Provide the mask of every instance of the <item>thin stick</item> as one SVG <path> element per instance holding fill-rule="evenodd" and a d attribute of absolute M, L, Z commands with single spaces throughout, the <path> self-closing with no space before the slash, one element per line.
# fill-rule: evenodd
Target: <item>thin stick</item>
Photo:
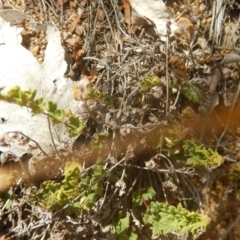
<path fill-rule="evenodd" d="M 220 237 L 219 240 L 221 240 L 225 239 L 225 238 L 229 233 L 235 226 L 239 221 L 240 220 L 240 216 L 237 217 L 237 218 L 228 228 Z"/>
<path fill-rule="evenodd" d="M 53 137 L 52 131 L 51 127 L 50 120 L 49 116 L 47 116 L 48 126 L 50 134 L 51 139 L 55 152 L 58 157 L 59 159 L 60 157 L 57 150 Z"/>
<path fill-rule="evenodd" d="M 168 64 L 169 60 L 168 56 L 169 42 L 169 38 L 167 35 L 166 42 L 166 117 L 168 117 L 169 113 L 169 73 Z"/>
<path fill-rule="evenodd" d="M 36 144 L 38 148 L 42 151 L 45 156 L 49 157 L 49 156 L 41 147 L 36 141 L 31 138 L 20 131 L 10 131 L 7 133 L 16 133 L 20 134 L 25 137 L 29 139 Z"/>

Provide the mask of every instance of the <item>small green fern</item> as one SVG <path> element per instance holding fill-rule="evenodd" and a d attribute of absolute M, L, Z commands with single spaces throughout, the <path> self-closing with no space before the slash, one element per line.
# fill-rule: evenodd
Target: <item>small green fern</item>
<path fill-rule="evenodd" d="M 134 206 L 142 206 L 143 202 L 144 201 L 148 201 L 153 199 L 156 194 L 156 193 L 152 187 L 147 187 L 149 188 L 140 189 L 142 190 L 133 192 L 132 197 L 132 202 Z"/>
<path fill-rule="evenodd" d="M 186 165 L 201 166 L 220 166 L 224 161 L 223 157 L 216 152 L 209 148 L 207 148 L 203 145 L 197 145 L 195 141 L 193 140 L 185 140 L 183 146 L 184 152 L 188 157 Z"/>
<path fill-rule="evenodd" d="M 112 229 L 111 233 L 116 235 L 116 239 L 119 240 L 123 240 L 121 239 L 128 240 L 137 240 L 138 238 L 136 234 L 134 233 L 129 233 L 130 227 L 130 216 L 128 215 L 125 217 L 119 218 L 123 215 L 121 211 L 119 211 L 118 214 L 117 213 L 119 219 L 115 221 L 116 225 L 115 224 L 113 231 Z"/>
<path fill-rule="evenodd" d="M 96 164 L 92 169 L 88 176 L 80 178 L 80 174 L 82 170 L 81 166 L 75 162 L 67 162 L 65 166 L 64 174 L 64 178 L 62 182 L 50 181 L 44 181 L 40 186 L 39 190 L 37 191 L 35 199 L 44 207 L 49 210 L 60 210 L 65 207 L 65 211 L 73 213 L 77 215 L 79 214 L 81 209 L 89 210 L 93 205 L 103 194 L 103 184 L 102 180 L 98 180 L 104 175 L 104 170 L 102 165 Z M 83 197 L 79 200 L 74 201 L 80 194 Z"/>
<path fill-rule="evenodd" d="M 153 236 L 158 236 L 162 234 L 166 235 L 173 232 L 183 234 L 190 232 L 194 235 L 196 235 L 198 229 L 202 228 L 205 230 L 210 221 L 209 217 L 205 215 L 199 214 L 195 212 L 190 212 L 182 207 L 183 206 L 179 203 L 177 207 L 175 207 L 166 203 L 155 202 L 151 202 L 150 207 L 147 211 L 143 218 L 144 222 L 151 225 L 152 233 Z"/>

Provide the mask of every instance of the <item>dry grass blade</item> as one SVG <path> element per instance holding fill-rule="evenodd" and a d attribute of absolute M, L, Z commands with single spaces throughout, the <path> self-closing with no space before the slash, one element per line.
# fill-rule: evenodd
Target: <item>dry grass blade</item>
<path fill-rule="evenodd" d="M 212 7 L 213 14 L 212 19 L 214 20 L 211 22 L 210 33 L 210 38 L 211 38 L 213 43 L 214 43 L 218 46 L 220 46 L 222 37 L 222 32 L 224 17 L 226 6 L 226 5 L 223 0 L 213 1 L 213 9 Z"/>

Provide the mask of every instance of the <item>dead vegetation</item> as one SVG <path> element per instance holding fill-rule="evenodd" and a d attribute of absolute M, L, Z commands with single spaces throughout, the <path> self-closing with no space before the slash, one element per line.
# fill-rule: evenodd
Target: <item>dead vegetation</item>
<path fill-rule="evenodd" d="M 140 207 L 133 208 L 131 200 L 132 193 L 151 186 L 156 192 L 156 200 L 176 205 L 180 201 L 186 209 L 207 214 L 212 220 L 205 233 L 200 232 L 195 239 L 240 239 L 238 227 L 239 214 L 238 185 L 236 181 L 229 179 L 229 173 L 239 160 L 239 93 L 240 89 L 239 76 L 239 15 L 240 7 L 237 1 L 166 1 L 166 5 L 179 27 L 174 33 L 171 29 L 171 25 L 167 25 L 164 39 L 155 32 L 154 23 L 139 16 L 132 10 L 128 1 L 105 0 L 87 1 L 68 0 L 64 1 L 0 1 L 2 9 L 24 10 L 26 18 L 22 32 L 23 46 L 30 50 L 40 63 L 44 61 L 44 52 L 48 41 L 44 31 L 35 31 L 49 21 L 60 31 L 68 65 L 65 75 L 78 83 L 81 78 L 87 79 L 89 88 L 93 89 L 91 98 L 87 99 L 83 93 L 83 88 L 75 88 L 73 94 L 74 99 L 85 101 L 85 109 L 79 109 L 79 117 L 85 121 L 84 131 L 76 140 L 71 151 L 62 148 L 55 157 L 37 156 L 33 158 L 2 166 L 2 170 L 13 171 L 21 178 L 8 192 L 2 192 L 0 227 L 3 239 L 119 239 L 110 232 L 115 223 L 117 211 L 131 214 L 132 220 L 128 233 L 133 232 L 137 234 L 139 239 L 151 239 L 151 232 L 141 221 L 141 212 L 150 206 L 147 202 Z M 57 211 L 48 211 L 31 199 L 43 180 L 53 179 L 62 180 L 64 163 L 70 160 L 84 163 L 85 168 L 81 177 L 91 176 L 97 159 L 101 159 L 105 171 L 100 180 L 104 186 L 103 194 L 97 200 L 91 210 L 83 209 L 78 217 L 64 212 L 64 208 Z M 186 166 L 181 144 L 186 139 L 193 138 L 200 144 L 219 152 L 226 161 L 221 166 L 215 168 Z M 180 239 L 177 233 L 157 239 Z M 185 235 L 183 239 L 193 239 L 192 235 Z M 114 182 L 113 176 L 119 180 Z"/>

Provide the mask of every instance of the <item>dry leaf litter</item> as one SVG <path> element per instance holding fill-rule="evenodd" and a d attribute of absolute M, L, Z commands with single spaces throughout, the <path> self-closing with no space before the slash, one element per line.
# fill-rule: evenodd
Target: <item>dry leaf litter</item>
<path fill-rule="evenodd" d="M 139 185 L 143 187 L 149 183 L 157 190 L 160 182 L 164 190 L 158 191 L 159 199 L 175 204 L 180 198 L 188 209 L 202 211 L 211 217 L 212 221 L 206 233 L 200 233 L 198 239 L 239 239 L 239 204 L 236 198 L 236 186 L 227 178 L 227 172 L 240 156 L 239 133 L 239 60 L 239 5 L 237 1 L 166 1 L 169 13 L 165 17 L 172 22 L 166 25 L 164 36 L 158 36 L 156 20 L 139 15 L 136 5 L 136 1 L 132 1 L 133 9 L 124 1 L 67 1 L 16 1 L 0 1 L 1 16 L 6 20 L 10 10 L 24 12 L 24 21 L 15 20 L 15 25 L 23 27 L 21 34 L 23 39 L 22 45 L 32 53 L 39 63 L 43 62 L 48 41 L 46 31 L 46 24 L 50 22 L 60 31 L 67 64 L 65 77 L 77 82 L 72 96 L 77 100 L 86 100 L 86 108 L 79 109 L 79 115 L 85 122 L 84 133 L 74 142 L 72 152 L 62 150 L 61 160 L 57 165 L 55 159 L 47 159 L 41 156 L 26 156 L 27 160 L 21 160 L 22 181 L 40 181 L 61 176 L 61 165 L 70 158 L 86 163 L 86 168 L 92 165 L 99 154 L 106 164 L 113 165 L 120 161 L 123 168 L 129 167 L 132 174 L 122 182 L 118 182 L 115 187 L 111 186 L 111 190 L 120 189 L 118 194 L 112 193 L 97 203 L 94 209 L 76 218 L 59 213 L 48 212 L 36 204 L 29 203 L 29 197 L 34 190 L 31 184 L 28 188 L 20 183 L 10 190 L 15 197 L 10 210 L 6 210 L 6 206 L 1 206 L 1 215 L 0 228 L 3 239 L 115 239 L 110 233 L 112 213 L 116 207 L 113 202 L 127 201 L 126 191 Z M 174 165 L 167 160 L 163 160 L 163 156 L 150 148 L 157 138 L 156 129 L 166 129 L 176 123 L 181 127 L 183 136 L 188 135 L 197 137 L 199 141 L 220 152 L 225 158 L 226 163 L 214 170 L 199 169 L 197 174 L 190 169 L 178 169 L 178 164 Z M 105 103 L 86 99 L 85 90 L 88 85 L 111 97 L 113 108 L 108 108 Z M 181 94 L 181 89 L 184 84 L 199 88 L 204 96 L 199 103 L 194 103 Z M 95 152 L 89 144 L 94 136 L 103 130 L 109 133 L 109 137 L 100 152 Z M 161 84 L 152 87 L 150 91 L 140 91 L 140 83 L 144 77 L 154 75 L 160 79 Z M 7 136 L 7 140 L 12 137 L 16 141 L 36 147 L 34 142 L 18 132 Z M 151 239 L 149 231 L 133 224 L 132 229 L 139 235 L 139 239 Z M 178 239 L 175 234 L 161 239 Z M 170 79 L 173 79 L 174 87 L 170 87 Z M 174 168 L 177 175 L 170 174 Z M 156 169 L 166 171 L 160 174 Z M 138 219 L 138 213 L 134 212 L 134 216 Z"/>

